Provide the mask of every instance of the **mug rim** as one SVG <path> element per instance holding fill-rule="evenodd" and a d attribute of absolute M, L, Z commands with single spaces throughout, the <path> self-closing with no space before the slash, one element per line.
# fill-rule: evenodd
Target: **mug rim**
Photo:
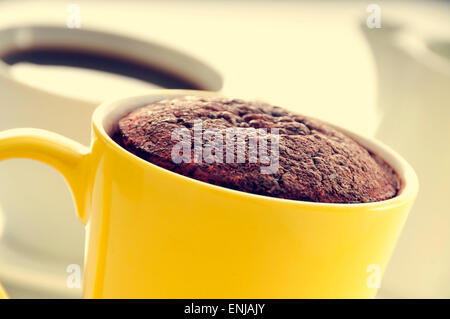
<path fill-rule="evenodd" d="M 444 57 L 432 49 L 432 44 L 441 43 L 450 44 L 450 39 L 448 36 L 438 35 L 421 36 L 410 31 L 400 30 L 396 36 L 396 40 L 399 46 L 409 55 L 414 59 L 437 72 L 450 77 L 450 60 Z"/>
<path fill-rule="evenodd" d="M 0 37 L 2 41 L 0 45 L 0 56 L 16 51 L 25 51 L 35 48 L 53 49 L 57 48 L 69 52 L 75 52 L 80 51 L 90 53 L 96 53 L 101 56 L 105 55 L 124 60 L 135 61 L 168 74 L 172 77 L 176 77 L 193 85 L 207 90 L 218 91 L 222 89 L 224 81 L 220 70 L 208 60 L 198 57 L 193 52 L 185 52 L 175 47 L 150 39 L 144 39 L 115 32 L 94 28 L 70 29 L 54 24 L 40 23 L 23 24 L 0 27 Z M 0 75 L 11 81 L 25 87 L 30 87 L 38 91 L 57 96 L 68 97 L 42 87 L 38 87 L 16 79 L 10 75 L 11 66 L 0 58 Z"/>
<path fill-rule="evenodd" d="M 106 126 L 114 127 L 119 119 L 133 110 L 146 105 L 163 99 L 186 95 L 209 96 L 223 96 L 223 94 L 216 92 L 196 90 L 166 89 L 161 89 L 145 95 L 140 95 L 107 101 L 99 105 L 95 110 L 92 117 L 92 127 L 97 134 L 110 148 L 142 166 L 158 170 L 175 178 L 221 192 L 228 193 L 245 197 L 279 204 L 284 203 L 298 206 L 322 208 L 327 207 L 334 209 L 374 209 L 398 206 L 414 199 L 418 192 L 419 186 L 418 178 L 412 166 L 400 155 L 388 146 L 376 139 L 364 136 L 334 124 L 320 120 L 325 123 L 349 136 L 365 148 L 378 155 L 392 167 L 400 178 L 401 186 L 398 194 L 390 199 L 365 203 L 334 203 L 306 201 L 280 198 L 240 191 L 204 182 L 176 173 L 147 161 L 139 157 L 125 149 L 117 143 L 113 139 L 107 132 Z"/>

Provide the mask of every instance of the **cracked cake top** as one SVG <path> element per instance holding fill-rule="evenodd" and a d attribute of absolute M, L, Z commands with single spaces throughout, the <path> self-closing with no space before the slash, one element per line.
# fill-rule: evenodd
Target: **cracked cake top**
<path fill-rule="evenodd" d="M 154 164 L 180 174 L 205 182 L 233 189 L 256 194 L 294 200 L 334 203 L 364 203 L 384 200 L 395 197 L 400 187 L 400 181 L 394 170 L 382 159 L 346 135 L 318 120 L 306 117 L 266 103 L 219 97 L 185 96 L 164 100 L 136 109 L 121 119 L 118 124 L 118 129 L 114 137 L 117 142 L 129 151 Z M 227 133 L 232 129 L 251 129 L 242 131 L 249 133 L 263 128 L 268 135 L 246 135 L 240 142 L 244 142 L 243 155 L 245 160 L 227 161 L 227 151 L 237 153 L 240 147 L 227 148 Z M 276 154 L 276 170 L 263 174 L 260 167 L 274 164 L 262 160 L 260 149 L 262 139 L 266 140 L 269 159 L 274 159 Z M 177 152 L 189 146 L 189 154 L 179 153 L 184 156 L 182 161 L 174 161 L 173 151 L 178 143 Z M 217 132 L 223 132 L 223 135 L 208 135 L 209 139 L 205 138 L 207 130 Z M 195 145 L 202 147 L 204 153 L 195 153 Z M 250 141 L 256 141 L 259 147 L 251 149 L 250 145 Z M 177 135 L 180 139 L 174 139 L 173 133 L 178 129 Z M 195 137 L 200 128 L 200 141 Z M 209 159 L 205 154 L 213 155 L 213 160 Z M 216 146 L 205 151 L 208 145 Z M 278 139 L 272 139 L 275 133 Z M 185 141 L 181 138 L 184 133 Z M 235 141 L 239 145 L 237 137 Z"/>

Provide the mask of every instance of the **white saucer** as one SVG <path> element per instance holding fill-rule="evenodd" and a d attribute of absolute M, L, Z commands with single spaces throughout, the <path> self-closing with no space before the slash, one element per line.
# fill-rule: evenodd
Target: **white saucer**
<path fill-rule="evenodd" d="M 81 298 L 82 294 L 81 289 L 75 288 L 68 288 L 66 285 L 67 278 L 70 274 L 66 272 L 66 264 L 59 262 L 54 262 L 44 256 L 33 255 L 28 252 L 21 253 L 20 249 L 8 243 L 3 238 L 0 242 L 0 275 L 0 281 L 5 285 L 6 289 L 11 288 L 10 292 L 7 291 L 12 298 L 21 298 L 21 295 L 14 295 L 12 292 L 16 290 L 21 291 L 26 291 L 26 298 Z"/>

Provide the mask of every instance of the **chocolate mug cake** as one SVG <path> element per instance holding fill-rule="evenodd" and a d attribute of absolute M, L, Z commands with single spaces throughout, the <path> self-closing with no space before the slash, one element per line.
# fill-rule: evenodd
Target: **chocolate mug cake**
<path fill-rule="evenodd" d="M 184 96 L 160 101 L 137 109 L 120 119 L 114 139 L 128 151 L 158 166 L 197 180 L 232 189 L 250 193 L 286 199 L 330 203 L 365 203 L 385 200 L 396 196 L 399 191 L 401 183 L 397 174 L 384 160 L 345 134 L 318 120 L 295 114 L 280 107 L 261 102 L 249 101 L 219 97 Z M 230 151 L 222 142 L 217 144 L 224 149 L 215 149 L 214 155 L 222 157 L 220 161 L 211 161 L 206 158 L 199 159 L 194 150 L 187 156 L 188 160 L 174 161 L 173 154 L 174 147 L 181 141 L 174 139 L 173 132 L 178 129 L 188 134 L 188 144 L 195 144 L 196 130 L 200 127 L 201 132 L 212 129 L 219 133 L 233 129 L 263 129 L 266 134 L 268 147 L 277 146 L 277 169 L 269 174 L 261 173 L 262 160 L 250 161 L 253 155 L 251 147 L 242 147 L 244 161 L 227 161 Z M 261 144 L 261 135 L 247 135 L 243 141 L 248 142 L 255 138 Z M 199 143 L 205 148 L 205 142 L 202 138 Z M 239 146 L 231 150 L 236 153 Z M 273 139 L 274 135 L 273 130 L 277 135 L 277 139 Z"/>

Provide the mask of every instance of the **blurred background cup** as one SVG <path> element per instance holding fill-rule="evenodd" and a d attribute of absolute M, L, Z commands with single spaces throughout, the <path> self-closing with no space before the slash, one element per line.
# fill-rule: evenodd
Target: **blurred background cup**
<path fill-rule="evenodd" d="M 419 0 L 415 1 L 261 1 L 191 0 L 171 2 L 163 1 L 107 1 L 78 0 L 74 2 L 42 0 L 38 1 L 0 0 L 0 28 L 45 23 L 65 27 L 78 7 L 83 31 L 87 27 L 141 38 L 179 48 L 218 65 L 227 80 L 222 90 L 227 95 L 277 101 L 288 109 L 335 123 L 363 135 L 380 139 L 400 152 L 417 169 L 422 185 L 417 204 L 409 218 L 380 289 L 379 297 L 449 297 L 449 270 L 450 235 L 449 209 L 442 205 L 448 191 L 448 156 L 450 148 L 448 142 L 448 83 L 443 60 L 446 53 L 446 38 L 450 37 L 450 1 Z M 139 80 L 124 79 L 114 75 L 73 68 L 45 67 L 45 74 L 28 63 L 17 63 L 11 67 L 3 65 L 0 78 L 2 96 L 0 126 L 5 129 L 18 122 L 30 126 L 32 116 L 23 109 L 19 99 L 62 118 L 51 127 L 41 127 L 56 131 L 80 141 L 89 139 L 83 130 L 70 132 L 70 117 L 77 119 L 84 112 L 83 105 L 90 106 L 110 98 L 140 94 L 154 86 Z M 4 283 L 11 297 L 44 296 L 15 290 L 19 282 L 32 281 L 51 282 L 49 274 L 58 274 L 50 288 L 61 285 L 67 263 L 51 268 L 32 261 L 59 260 L 59 253 L 45 256 L 39 244 L 35 243 L 37 257 L 32 259 L 34 250 L 27 243 L 19 247 L 19 232 L 38 232 L 39 227 L 35 228 L 23 218 L 8 216 L 9 222 L 0 241 L 0 280 L 10 280 Z M 72 201 L 60 176 L 46 166 L 29 162 L 43 170 L 48 181 L 39 183 L 42 189 L 50 183 L 49 175 L 54 174 L 58 187 L 50 188 L 67 202 Z M 11 77 L 29 92 L 43 92 L 32 88 L 45 84 L 46 95 L 51 94 L 53 108 L 48 108 L 42 98 L 23 98 L 29 94 L 16 93 Z M 33 208 L 42 204 L 42 197 L 30 194 L 6 201 L 20 205 L 34 202 Z M 45 235 L 55 242 L 66 241 L 69 232 L 55 227 Z M 13 160 L 0 164 L 0 180 L 22 173 L 4 168 Z M 380 28 L 368 29 L 366 22 L 376 12 L 381 14 Z M 17 44 L 25 45 L 31 39 L 27 31 L 15 36 Z M 404 35 L 419 44 L 413 51 L 401 39 Z M 94 36 L 97 48 L 114 44 Z M 11 218 L 22 221 L 26 230 L 14 229 Z M 115 47 L 128 52 L 133 46 L 120 41 Z M 0 205 L 9 190 L 9 186 L 3 184 L 0 194 Z M 77 108 L 77 112 L 62 112 L 61 105 Z M 71 28 L 66 35 L 70 39 L 79 32 Z M 363 35 L 360 29 L 361 15 L 365 18 Z M 58 296 L 65 297 L 69 289 L 64 288 Z M 71 248 L 67 248 L 62 254 L 71 254 Z M 76 220 L 68 211 L 64 216 Z M 5 67 L 9 77 L 4 81 Z M 36 224 L 42 225 L 36 213 Z"/>
<path fill-rule="evenodd" d="M 71 29 L 54 26 L 32 25 L 5 28 L 0 30 L 0 94 L 2 101 L 0 108 L 0 130 L 19 127 L 33 127 L 51 130 L 88 145 L 90 137 L 90 119 L 102 90 L 104 95 L 110 98 L 145 92 L 153 88 L 169 88 L 198 89 L 216 91 L 222 88 L 222 78 L 215 70 L 199 60 L 179 51 L 153 43 L 118 35 L 90 30 Z M 9 160 L 0 165 L 0 203 L 3 216 L 2 238 L 0 246 L 0 278 L 7 283 L 42 289 L 44 280 L 50 297 L 81 297 L 79 290 L 66 289 L 66 267 L 70 264 L 83 265 L 84 229 L 75 216 L 72 198 L 63 178 L 58 172 L 40 163 L 27 160 Z M 32 64 L 57 66 L 40 72 L 54 73 L 54 83 L 48 91 L 26 81 L 26 77 L 19 80 L 14 75 L 23 65 L 28 66 Z M 84 85 L 69 88 L 65 76 L 77 70 L 72 67 L 93 69 L 98 71 L 83 75 Z M 124 76 L 134 78 L 132 85 L 126 85 Z M 104 72 L 115 73 L 106 76 Z M 66 95 L 64 89 L 72 92 Z"/>
<path fill-rule="evenodd" d="M 405 227 L 390 265 L 384 277 L 383 288 L 389 297 L 420 297 L 435 298 L 450 297 L 450 233 L 448 228 L 450 224 L 450 211 L 448 204 L 450 173 L 450 150 L 448 146 L 450 139 L 450 34 L 444 32 L 426 32 L 421 34 L 410 25 L 399 23 L 384 17 L 382 29 L 369 29 L 363 24 L 362 28 L 373 52 L 378 76 L 378 104 L 381 120 L 376 136 L 407 158 L 415 169 L 421 181 L 421 190 Z"/>

